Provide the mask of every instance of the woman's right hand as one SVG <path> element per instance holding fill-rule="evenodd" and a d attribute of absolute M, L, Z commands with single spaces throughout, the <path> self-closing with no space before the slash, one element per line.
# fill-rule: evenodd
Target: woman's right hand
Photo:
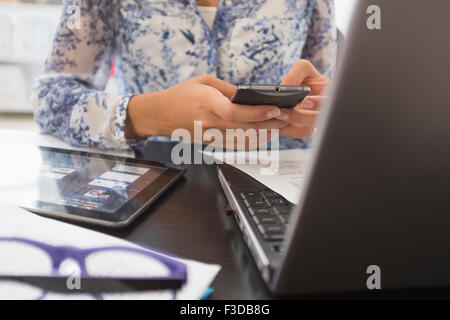
<path fill-rule="evenodd" d="M 141 94 L 131 98 L 129 103 L 125 130 L 127 138 L 133 138 L 155 136 L 171 136 L 173 131 L 180 128 L 187 129 L 193 138 L 194 126 L 194 121 L 202 121 L 203 130 L 214 128 L 222 132 L 224 139 L 226 129 L 241 129 L 245 130 L 254 128 L 257 132 L 261 129 L 268 129 L 269 134 L 271 129 L 280 129 L 288 125 L 285 121 L 274 119 L 280 115 L 280 109 L 275 106 L 252 106 L 233 104 L 230 100 L 235 93 L 237 88 L 229 83 L 208 75 L 204 75 L 186 81 L 165 90 Z M 203 144 L 206 141 L 194 141 Z M 243 146 L 234 146 L 240 150 Z"/>

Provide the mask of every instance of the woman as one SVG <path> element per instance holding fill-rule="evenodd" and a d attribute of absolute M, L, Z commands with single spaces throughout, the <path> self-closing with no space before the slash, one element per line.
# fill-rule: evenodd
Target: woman
<path fill-rule="evenodd" d="M 194 120 L 201 120 L 204 127 L 222 130 L 229 128 L 280 129 L 281 147 L 298 147 L 303 145 L 301 138 L 309 137 L 313 131 L 320 95 L 326 83 L 326 76 L 332 76 L 336 43 L 336 33 L 333 21 L 333 0 L 126 0 L 67 0 L 55 38 L 52 51 L 42 74 L 35 83 L 33 99 L 36 120 L 44 132 L 53 134 L 73 145 L 86 145 L 109 149 L 130 149 L 148 137 L 169 136 L 177 127 L 193 130 Z M 294 110 L 281 110 L 272 106 L 256 107 L 235 105 L 230 102 L 237 85 L 246 83 L 273 84 L 280 83 L 292 85 L 310 85 L 315 96 L 308 99 Z M 115 78 L 118 85 L 118 93 L 105 93 L 112 60 L 115 64 Z"/>

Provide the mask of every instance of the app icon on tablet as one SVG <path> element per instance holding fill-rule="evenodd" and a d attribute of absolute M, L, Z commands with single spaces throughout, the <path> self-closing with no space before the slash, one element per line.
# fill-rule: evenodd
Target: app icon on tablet
<path fill-rule="evenodd" d="M 128 186 L 130 184 L 126 183 L 117 181 L 106 180 L 100 179 L 94 179 L 93 181 L 89 182 L 89 185 L 92 186 L 101 187 L 109 189 L 120 190 L 125 190 Z"/>
<path fill-rule="evenodd" d="M 117 164 L 116 166 L 111 169 L 111 170 L 115 171 L 128 173 L 140 175 L 144 174 L 150 169 L 148 168 L 140 167 L 127 165 L 121 164 Z"/>
<path fill-rule="evenodd" d="M 82 195 L 89 198 L 105 200 L 109 199 L 111 195 L 109 192 L 101 189 L 90 189 L 89 191 Z"/>
<path fill-rule="evenodd" d="M 131 183 L 138 179 L 140 176 L 132 174 L 116 172 L 112 171 L 107 171 L 98 178 L 103 179 L 113 180 L 117 181 Z"/>

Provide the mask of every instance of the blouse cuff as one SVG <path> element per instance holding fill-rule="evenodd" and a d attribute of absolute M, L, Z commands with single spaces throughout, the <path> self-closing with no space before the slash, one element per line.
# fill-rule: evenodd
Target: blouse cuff
<path fill-rule="evenodd" d="M 119 145 L 120 149 L 127 150 L 134 150 L 144 145 L 147 139 L 148 138 L 141 138 L 129 139 L 125 137 L 125 121 L 127 116 L 127 112 L 128 104 L 133 95 L 129 95 L 123 96 L 116 110 L 114 128 L 114 133 L 115 139 Z"/>

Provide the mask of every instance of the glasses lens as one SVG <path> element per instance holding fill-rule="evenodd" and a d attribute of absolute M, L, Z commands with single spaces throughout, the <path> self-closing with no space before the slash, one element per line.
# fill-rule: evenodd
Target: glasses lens
<path fill-rule="evenodd" d="M 15 281 L 0 281 L 0 300 L 34 300 L 38 299 L 43 296 L 43 290 L 39 288 L 23 283 Z"/>
<path fill-rule="evenodd" d="M 116 276 L 138 278 L 165 277 L 170 275 L 170 270 L 166 265 L 157 259 L 143 253 L 136 252 L 118 249 L 110 249 L 106 250 L 103 250 L 92 253 L 86 258 L 86 265 L 87 271 L 90 276 L 107 277 Z"/>
<path fill-rule="evenodd" d="M 52 271 L 52 265 L 51 260 L 45 251 L 38 247 L 25 243 L 17 241 L 6 241 L 0 240 L 0 274 L 5 276 L 10 275 L 49 275 Z M 36 299 L 42 296 L 42 290 L 27 284 L 15 281 L 0 281 L 0 299 Z"/>

